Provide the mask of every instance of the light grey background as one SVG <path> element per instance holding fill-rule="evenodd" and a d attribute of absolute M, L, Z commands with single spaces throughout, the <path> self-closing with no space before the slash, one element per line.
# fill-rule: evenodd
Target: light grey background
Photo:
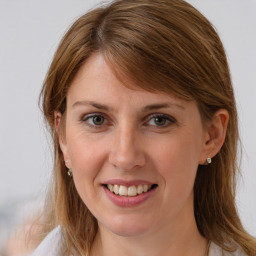
<path fill-rule="evenodd" d="M 37 103 L 41 86 L 55 50 L 61 38 L 71 23 L 87 10 L 102 1 L 84 0 L 47 0 L 43 1 L 35 0 L 0 0 L 0 163 L 1 173 L 0 180 L 0 224 L 4 222 L 9 210 L 10 214 L 17 210 L 13 205 L 17 205 L 44 193 L 52 162 L 50 148 L 46 139 L 46 132 Z M 256 132 L 256 78 L 255 74 L 256 46 L 256 0 L 190 0 L 189 2 L 199 9 L 214 25 L 222 38 L 228 57 L 237 99 L 239 114 L 241 135 L 244 149 L 242 168 L 243 180 L 239 184 L 237 201 L 242 220 L 246 227 L 252 234 L 256 235 Z"/>

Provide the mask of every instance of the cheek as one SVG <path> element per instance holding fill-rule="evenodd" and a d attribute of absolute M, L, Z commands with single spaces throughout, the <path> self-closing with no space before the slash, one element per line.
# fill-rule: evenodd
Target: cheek
<path fill-rule="evenodd" d="M 98 202 L 99 198 L 98 195 L 95 193 L 96 189 L 99 184 L 97 178 L 100 171 L 104 162 L 103 152 L 100 149 L 99 145 L 94 143 L 90 143 L 86 140 L 84 140 L 80 137 L 78 140 L 73 137 L 72 143 L 69 144 L 69 151 L 71 163 L 73 174 L 73 179 L 78 193 L 87 207 L 93 207 L 93 201 L 97 200 Z"/>
<path fill-rule="evenodd" d="M 70 162 L 73 170 L 74 175 L 74 179 L 79 183 L 83 182 L 86 183 L 95 179 L 104 161 L 105 157 L 103 149 L 100 145 L 103 144 L 93 142 L 81 133 L 80 135 L 76 136 L 72 136 L 72 138 L 68 144 L 68 153 L 70 158 Z"/>
<path fill-rule="evenodd" d="M 177 216 L 183 207 L 188 207 L 189 210 L 193 205 L 193 188 L 198 166 L 198 162 L 197 159 L 199 152 L 198 148 L 194 146 L 192 139 L 191 141 L 184 140 L 180 138 L 179 140 L 173 140 L 163 146 L 159 148 L 155 148 L 154 161 L 155 167 L 161 177 L 163 186 L 163 197 L 162 199 L 164 203 L 163 205 L 168 205 L 168 207 L 163 207 L 160 211 L 167 215 L 171 218 Z"/>
<path fill-rule="evenodd" d="M 166 170 L 166 174 L 175 175 L 181 175 L 189 171 L 189 170 L 193 171 L 198 165 L 201 152 L 201 148 L 198 142 L 193 139 L 182 137 L 184 138 L 176 139 L 166 140 L 162 145 L 154 147 L 154 157 L 156 160 L 155 162 L 161 166 L 163 170 Z"/>
<path fill-rule="evenodd" d="M 192 190 L 199 162 L 199 158 L 201 153 L 202 148 L 202 144 L 200 140 L 195 140 L 196 136 L 192 136 L 192 134 L 187 133 L 185 134 L 180 134 L 180 136 L 174 137 L 164 141 L 160 144 L 154 148 L 154 154 L 152 154 L 156 168 L 164 180 L 168 189 L 173 191 L 172 193 L 176 194 L 182 191 Z"/>

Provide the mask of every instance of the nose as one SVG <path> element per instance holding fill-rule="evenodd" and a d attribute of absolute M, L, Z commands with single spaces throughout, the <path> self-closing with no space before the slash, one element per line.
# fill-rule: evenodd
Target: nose
<path fill-rule="evenodd" d="M 131 128 L 125 128 L 115 132 L 115 133 L 109 155 L 109 162 L 117 168 L 121 170 L 127 171 L 136 169 L 145 165 L 146 161 L 146 157 L 145 153 L 143 149 L 143 145 L 141 136 L 142 136 L 139 132 Z"/>

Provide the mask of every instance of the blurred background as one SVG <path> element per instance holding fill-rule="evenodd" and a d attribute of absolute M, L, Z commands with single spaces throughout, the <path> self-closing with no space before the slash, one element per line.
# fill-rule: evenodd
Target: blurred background
<path fill-rule="evenodd" d="M 31 225 L 36 220 L 41 208 L 52 166 L 52 150 L 49 136 L 45 128 L 38 105 L 38 98 L 43 81 L 53 55 L 60 40 L 70 25 L 82 14 L 103 1 L 95 0 L 42 0 L 0 0 L 0 162 L 1 166 L 0 187 L 0 256 L 27 256 L 37 243 L 26 236 Z M 228 57 L 238 105 L 241 135 L 243 144 L 242 173 L 243 177 L 239 183 L 237 201 L 240 215 L 245 226 L 256 237 L 256 156 L 256 117 L 256 79 L 255 72 L 256 48 L 256 0 L 250 0 L 242 1 L 238 0 L 188 0 L 192 4 L 202 12 L 215 26 L 224 44 Z M 35 227 L 32 232 L 39 232 Z"/>

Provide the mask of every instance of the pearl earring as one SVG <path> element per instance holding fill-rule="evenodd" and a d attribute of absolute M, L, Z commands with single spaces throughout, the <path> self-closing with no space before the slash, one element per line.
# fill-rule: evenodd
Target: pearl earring
<path fill-rule="evenodd" d="M 72 169 L 70 168 L 67 173 L 68 175 L 68 176 L 72 177 L 73 176 Z"/>
<path fill-rule="evenodd" d="M 211 164 L 212 163 L 212 159 L 211 158 L 207 158 L 206 160 L 207 164 Z"/>

